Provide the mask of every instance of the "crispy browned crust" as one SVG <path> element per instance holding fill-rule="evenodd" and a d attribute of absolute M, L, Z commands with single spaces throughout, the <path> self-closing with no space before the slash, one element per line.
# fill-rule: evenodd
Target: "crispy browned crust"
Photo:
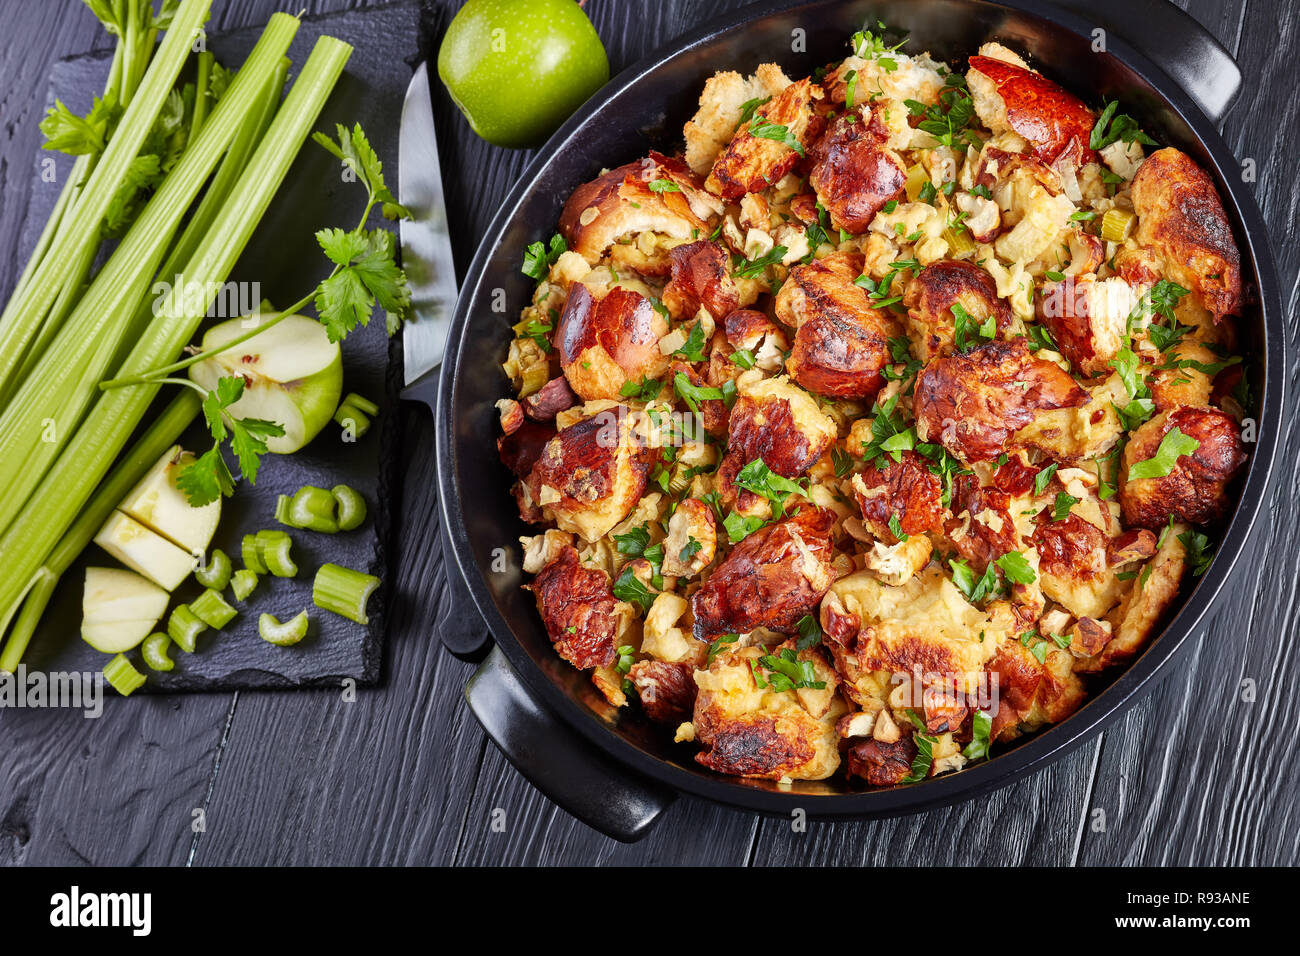
<path fill-rule="evenodd" d="M 913 451 L 902 451 L 900 462 L 888 458 L 883 468 L 869 466 L 853 478 L 854 496 L 863 518 L 864 525 L 876 536 L 888 542 L 897 540 L 889 525 L 891 517 L 897 517 L 902 531 L 907 535 L 931 532 L 942 533 L 947 510 L 942 503 L 942 484 L 938 477 L 929 471 L 926 459 Z"/>
<path fill-rule="evenodd" d="M 862 778 L 871 786 L 885 787 L 898 785 L 910 775 L 913 761 L 918 753 L 912 734 L 907 734 L 891 744 L 870 739 L 853 744 L 846 752 L 847 770 L 850 775 Z"/>
<path fill-rule="evenodd" d="M 1171 147 L 1154 151 L 1139 168 L 1132 181 L 1131 197 L 1139 219 L 1135 236 L 1138 246 L 1154 250 L 1163 262 L 1163 276 L 1195 292 L 1202 305 L 1217 319 L 1239 313 L 1242 297 L 1240 257 L 1226 212 L 1211 177 L 1185 154 Z"/>
<path fill-rule="evenodd" d="M 671 265 L 671 278 L 663 292 L 663 302 L 675 318 L 692 318 L 703 305 L 715 319 L 722 319 L 739 305 L 739 293 L 729 271 L 729 257 L 724 249 L 716 243 L 705 239 L 673 248 L 670 253 Z"/>
<path fill-rule="evenodd" d="M 1010 511 L 1012 495 L 993 487 L 982 485 L 975 475 L 962 475 L 954 479 L 951 509 L 953 516 L 946 524 L 946 530 L 958 554 L 970 563 L 976 573 L 983 573 L 990 562 L 1011 551 L 1020 550 L 1022 543 Z M 989 524 L 980 518 L 993 518 Z M 965 533 L 956 532 L 960 526 Z"/>
<path fill-rule="evenodd" d="M 1247 460 L 1236 419 L 1221 410 L 1203 406 L 1181 408 L 1157 415 L 1134 432 L 1124 451 L 1119 494 L 1125 525 L 1159 530 L 1165 525 L 1170 515 L 1193 524 L 1204 524 L 1222 519 L 1228 508 L 1227 485 Z M 1128 473 L 1133 464 L 1154 456 L 1164 435 L 1175 427 L 1201 444 L 1191 455 L 1179 457 L 1168 476 L 1129 480 Z"/>
<path fill-rule="evenodd" d="M 755 500 L 753 492 L 735 487 L 734 481 L 742 468 L 759 458 L 776 474 L 790 479 L 801 477 L 824 454 L 831 441 L 811 442 L 808 435 L 800 428 L 788 400 L 770 395 L 760 400 L 748 395 L 740 395 L 730 413 L 728 450 L 717 470 L 717 485 L 723 504 L 729 506 L 738 503 L 742 511 L 747 511 Z"/>
<path fill-rule="evenodd" d="M 855 114 L 844 114 L 833 121 L 809 153 L 813 164 L 808 179 L 822 205 L 829 213 L 832 227 L 856 234 L 865 232 L 878 211 L 888 201 L 902 196 L 906 175 L 903 162 L 895 151 L 887 147 L 888 130 L 875 110 L 867 123 Z"/>
<path fill-rule="evenodd" d="M 924 441 L 941 443 L 950 451 L 967 462 L 994 460 L 1006 449 L 1012 434 L 1032 421 L 1037 411 L 1083 406 L 1088 400 L 1088 393 L 1057 365 L 1031 355 L 1024 337 L 1007 342 L 991 342 L 977 347 L 965 354 L 935 359 L 919 374 L 914 397 L 918 434 Z"/>
<path fill-rule="evenodd" d="M 553 488 L 559 499 L 544 505 L 561 525 L 595 508 L 610 509 L 611 519 L 604 522 L 611 527 L 631 510 L 644 491 L 652 456 L 652 450 L 629 446 L 626 438 L 620 440 L 620 434 L 627 426 L 619 423 L 616 408 L 575 423 L 559 431 L 546 443 L 526 479 L 533 501 L 542 503 L 542 486 Z"/>
<path fill-rule="evenodd" d="M 862 271 L 863 257 L 857 252 L 841 252 L 793 269 L 777 296 L 775 311 L 781 321 L 798 328 L 787 368 L 793 380 L 811 391 L 833 397 L 870 399 L 885 383 L 881 371 L 891 360 L 888 342 L 892 329 L 887 315 L 871 307 L 867 291 L 853 283 Z"/>
<path fill-rule="evenodd" d="M 959 303 L 976 322 L 982 324 L 991 316 L 995 317 L 997 331 L 1000 336 L 1012 323 L 1014 316 L 1008 303 L 998 296 L 995 281 L 985 270 L 970 262 L 954 260 L 941 260 L 928 265 L 909 281 L 905 289 L 903 303 L 907 308 L 913 339 L 922 349 L 921 359 L 927 360 L 937 355 L 950 355 L 954 349 L 955 318 L 951 308 Z"/>
<path fill-rule="evenodd" d="M 570 387 L 566 378 L 561 376 L 550 380 L 540 390 L 522 399 L 522 406 L 525 414 L 536 421 L 552 421 L 558 412 L 566 410 L 577 404 L 577 397 Z"/>
<path fill-rule="evenodd" d="M 830 532 L 835 520 L 834 513 L 805 506 L 797 515 L 756 531 L 735 547 L 692 598 L 695 637 L 706 641 L 720 634 L 749 632 L 760 626 L 788 634 L 800 618 L 811 612 L 833 581 Z"/>
<path fill-rule="evenodd" d="M 704 429 L 710 435 L 717 437 L 727 434 L 731 413 L 722 399 L 704 399 L 697 402 Z M 684 374 L 695 387 L 708 387 L 706 380 L 690 365 L 682 361 L 675 361 L 668 368 L 668 379 L 670 383 L 674 381 L 678 373 Z"/>
<path fill-rule="evenodd" d="M 557 434 L 554 425 L 525 420 L 516 430 L 497 439 L 498 452 L 503 464 L 518 477 L 523 478 L 529 473 L 541 455 L 543 447 Z"/>
<path fill-rule="evenodd" d="M 616 657 L 615 639 L 617 631 L 616 600 L 612 593 L 608 576 L 604 571 L 582 567 L 577 549 L 567 545 L 555 559 L 541 570 L 527 587 L 533 591 L 538 609 L 550 638 L 560 656 L 580 669 L 610 665 Z"/>
<path fill-rule="evenodd" d="M 724 318 L 723 327 L 728 344 L 734 349 L 754 349 L 764 336 L 781 331 L 775 322 L 762 312 L 752 309 L 739 309 L 730 313 Z"/>
<path fill-rule="evenodd" d="M 1103 530 L 1073 512 L 1061 521 L 1054 520 L 1050 511 L 1046 509 L 1039 515 L 1032 540 L 1040 556 L 1040 573 L 1079 582 L 1095 581 L 1105 573 L 1109 565 L 1108 552 L 1109 539 Z"/>
<path fill-rule="evenodd" d="M 759 646 L 723 650 L 709 663 L 707 681 L 697 672 L 698 690 L 693 715 L 695 738 L 704 748 L 695 758 L 703 766 L 721 773 L 766 778 L 821 779 L 836 771 L 839 761 L 835 724 L 845 707 L 834 696 L 837 684 L 835 675 L 815 649 L 798 652 L 799 659 L 813 662 L 819 678 L 828 684 L 824 691 L 790 691 L 760 695 L 752 668 L 755 660 L 767 651 Z M 770 651 L 775 654 L 793 646 L 789 641 Z"/>
<path fill-rule="evenodd" d="M 639 380 L 642 376 L 659 374 L 666 363 L 658 347 L 659 338 L 669 330 L 667 322 L 643 295 L 617 286 L 598 300 L 583 283 L 575 283 L 570 290 L 553 337 L 565 375 L 574 391 L 585 399 L 617 399 L 623 382 L 604 373 L 606 356 L 618 367 L 624 380 Z"/>
<path fill-rule="evenodd" d="M 1095 153 L 1089 148 L 1089 139 L 1095 120 L 1093 114 L 1082 101 L 1043 76 L 1012 63 L 977 55 L 969 58 L 969 68 L 983 74 L 991 80 L 1006 107 L 1007 121 L 1011 128 L 1031 144 L 1036 155 L 1045 162 L 1052 163 L 1063 157 L 1071 157 L 1080 164 L 1095 160 Z"/>
<path fill-rule="evenodd" d="M 721 210 L 686 165 L 679 160 L 653 152 L 647 158 L 612 169 L 576 189 L 564 206 L 558 226 L 569 247 L 594 265 L 617 240 L 633 232 L 648 231 L 659 232 L 676 239 L 688 239 L 694 230 L 705 231 L 709 219 Z M 669 179 L 680 188 L 676 191 L 655 192 L 648 184 L 658 179 Z"/>
<path fill-rule="evenodd" d="M 1009 740 L 1018 735 L 1018 725 L 1034 712 L 1036 717 L 1051 722 L 1058 722 L 1071 714 L 1083 701 L 1082 685 L 1072 674 L 1058 675 L 1044 664 L 1040 664 L 1031 651 L 1018 640 L 1008 640 L 1001 644 L 997 654 L 988 666 L 989 674 L 997 676 L 997 712 L 993 715 L 992 736 L 996 739 Z"/>
<path fill-rule="evenodd" d="M 1134 561 L 1147 559 L 1156 553 L 1157 538 L 1154 532 L 1148 529 L 1131 529 L 1120 533 L 1107 542 L 1107 562 L 1112 568 L 1119 567 Z"/>
<path fill-rule="evenodd" d="M 1048 329 L 1060 353 L 1086 377 L 1108 372 L 1108 363 L 1113 356 L 1100 353 L 1091 315 L 1091 301 L 1087 293 L 1091 281 L 1069 277 L 1059 282 L 1044 282 L 1040 293 L 1035 299 L 1035 312 L 1037 320 Z"/>
<path fill-rule="evenodd" d="M 739 128 L 731 141 L 715 162 L 705 183 L 705 188 L 728 201 L 735 201 L 746 193 L 761 191 L 776 183 L 799 164 L 802 158 L 798 152 L 778 141 L 754 136 L 749 123 Z M 756 112 L 756 116 L 774 124 L 785 126 L 806 150 L 820 132 L 821 118 L 811 109 L 813 100 L 822 98 L 822 89 L 805 78 L 789 86 Z"/>
<path fill-rule="evenodd" d="M 691 719 L 697 689 L 693 677 L 694 666 L 688 663 L 645 660 L 634 663 L 629 672 L 629 676 L 637 692 L 646 715 L 656 722 L 674 725 Z"/>

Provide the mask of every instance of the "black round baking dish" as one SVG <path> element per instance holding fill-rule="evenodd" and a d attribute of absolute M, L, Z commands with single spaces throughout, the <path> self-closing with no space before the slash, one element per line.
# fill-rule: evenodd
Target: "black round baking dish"
<path fill-rule="evenodd" d="M 466 689 L 472 709 L 511 762 L 552 799 L 588 824 L 625 841 L 641 837 L 678 792 L 757 811 L 787 815 L 797 807 L 818 818 L 878 817 L 942 806 L 1006 785 L 1068 752 L 1123 712 L 1169 664 L 1213 602 L 1238 557 L 1264 498 L 1282 416 L 1283 324 L 1275 274 L 1261 218 L 1235 160 L 1215 130 L 1241 82 L 1229 55 L 1196 23 L 1164 0 L 1067 0 L 1055 5 L 1023 0 L 866 0 L 760 3 L 710 22 L 621 73 L 585 105 L 544 147 L 500 210 L 470 266 L 454 317 L 436 407 L 438 475 L 443 521 L 469 595 L 496 645 Z M 926 50 L 956 66 L 992 38 L 1028 53 L 1035 67 L 1094 105 L 1115 98 L 1160 142 L 1185 150 L 1214 176 L 1235 229 L 1251 303 L 1240 321 L 1242 348 L 1258 396 L 1257 437 L 1235 509 L 1208 572 L 1187 586 L 1178 611 L 1132 666 L 1104 676 L 1077 714 L 1002 751 L 987 763 L 908 787 L 868 791 L 841 779 L 786 785 L 720 776 L 698 766 L 685 748 L 634 714 L 611 714 L 585 676 L 556 657 L 523 582 L 517 539 L 525 530 L 507 493 L 511 478 L 497 460 L 495 401 L 509 390 L 500 366 L 514 321 L 493 308 L 494 294 L 504 288 L 512 314 L 527 301 L 533 286 L 518 268 L 524 246 L 553 232 L 562 204 L 574 188 L 606 168 L 643 156 L 650 146 L 674 149 L 706 78 L 720 68 L 747 72 L 772 59 L 799 77 L 844 54 L 850 34 L 877 19 L 911 36 L 910 51 Z M 460 653 L 481 658 L 488 648 L 460 647 Z"/>

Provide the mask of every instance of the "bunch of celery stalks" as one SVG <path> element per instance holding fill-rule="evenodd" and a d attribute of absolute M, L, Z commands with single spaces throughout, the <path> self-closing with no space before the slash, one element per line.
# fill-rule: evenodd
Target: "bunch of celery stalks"
<path fill-rule="evenodd" d="M 156 13 L 149 0 L 85 0 L 118 38 L 103 100 L 117 109 L 117 122 L 99 150 L 79 155 L 46 227 L 0 318 L 0 639 L 0 671 L 16 670 L 59 580 L 127 495 L 197 416 L 205 399 L 193 388 L 184 388 L 168 403 L 156 402 L 164 382 L 148 373 L 177 361 L 195 335 L 209 306 L 176 288 L 161 304 L 151 292 L 154 283 L 181 274 L 189 287 L 220 288 L 255 231 L 344 69 L 352 48 L 329 36 L 319 39 L 286 96 L 287 51 L 300 23 L 293 17 L 275 13 L 241 69 L 227 74 L 199 42 L 212 0 L 165 0 Z M 170 168 L 123 214 L 141 173 L 158 173 L 155 157 L 142 157 L 148 138 L 170 121 Z M 364 621 L 364 601 L 378 580 L 340 568 L 340 577 L 322 584 Z M 127 693 L 144 680 L 121 654 L 104 671 L 110 682 Z M 275 643 L 290 643 L 305 632 L 305 613 L 298 619 L 262 635 Z M 100 388 L 111 377 L 142 382 L 132 387 Z M 121 239 L 113 247 L 105 224 L 117 221 Z M 257 547 L 244 563 L 259 563 Z M 179 82 L 188 67 L 193 81 Z"/>

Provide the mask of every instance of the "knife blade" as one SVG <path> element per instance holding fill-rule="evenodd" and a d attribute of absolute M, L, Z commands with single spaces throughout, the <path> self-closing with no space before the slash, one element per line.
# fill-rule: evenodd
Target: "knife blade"
<path fill-rule="evenodd" d="M 403 329 L 404 382 L 408 385 L 441 363 L 458 291 L 437 146 L 427 64 L 421 63 L 409 84 L 402 110 L 399 135 L 399 201 L 412 213 L 412 219 L 399 221 L 402 260 L 411 292 L 411 313 Z"/>

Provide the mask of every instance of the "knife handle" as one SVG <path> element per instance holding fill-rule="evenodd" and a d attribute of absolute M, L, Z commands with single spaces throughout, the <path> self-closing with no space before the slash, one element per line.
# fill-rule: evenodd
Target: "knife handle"
<path fill-rule="evenodd" d="M 461 660 L 473 663 L 481 663 L 493 646 L 491 634 L 476 607 L 469 593 L 453 550 L 453 545 L 445 532 L 440 530 L 438 535 L 443 557 L 443 565 L 447 583 L 435 628 L 440 640 L 449 653 Z"/>
<path fill-rule="evenodd" d="M 445 529 L 438 529 L 436 546 L 441 549 L 443 570 L 446 578 L 444 597 L 437 611 L 435 631 L 444 647 L 456 658 L 472 663 L 481 663 L 492 646 L 492 638 L 468 591 L 454 551 L 454 545 L 448 538 Z M 401 394 L 402 399 L 425 404 L 434 415 L 436 427 L 439 369 L 435 367 L 422 375 L 404 389 Z"/>

